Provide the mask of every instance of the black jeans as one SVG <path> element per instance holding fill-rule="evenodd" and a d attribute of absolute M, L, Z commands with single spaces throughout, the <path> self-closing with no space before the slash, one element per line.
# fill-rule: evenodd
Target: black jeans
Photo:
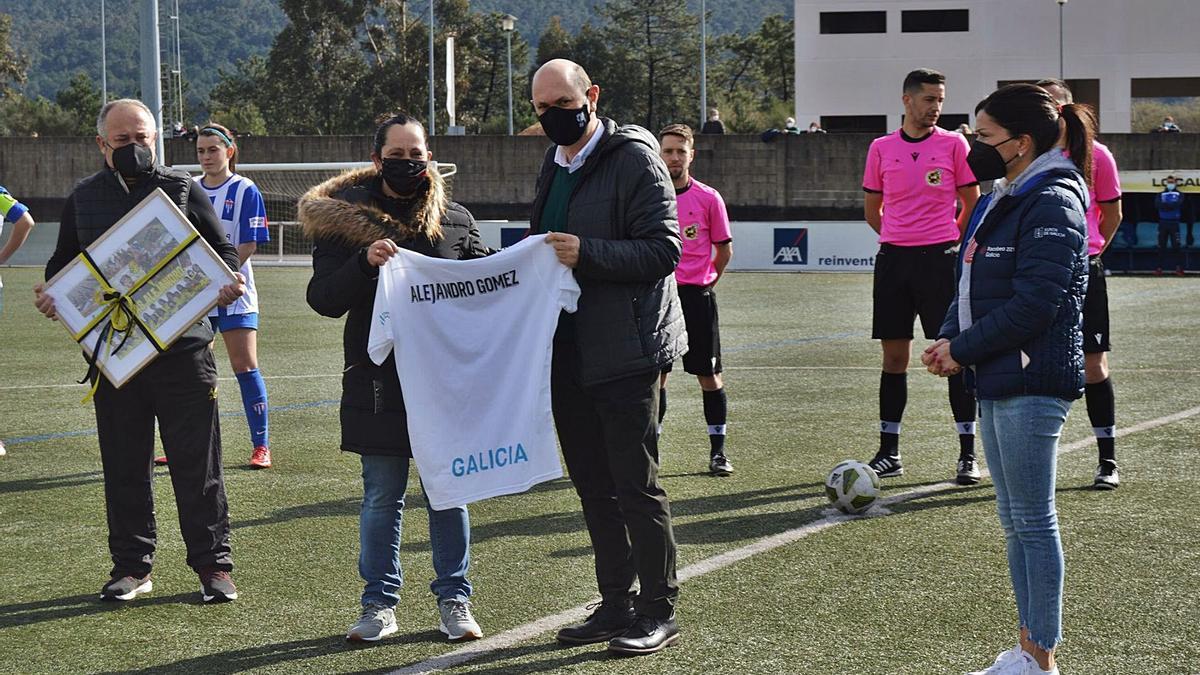
<path fill-rule="evenodd" d="M 635 575 L 642 589 L 634 603 L 639 613 L 659 618 L 671 616 L 678 593 L 676 573 L 676 550 L 667 495 L 658 482 L 659 459 L 656 434 L 659 372 L 655 370 L 610 382 L 585 386 L 580 381 L 580 356 L 573 340 L 555 340 L 551 384 L 555 424 L 568 471 L 579 496 L 594 551 L 596 573 L 600 594 L 606 601 L 621 602 L 629 599 Z"/>
<path fill-rule="evenodd" d="M 232 570 L 227 502 L 223 479 L 219 423 L 216 395 L 217 378 L 212 349 L 206 347 L 178 352 L 169 351 L 159 356 L 120 389 L 115 389 L 102 374 L 94 399 L 104 477 L 110 552 L 114 563 L 112 574 L 142 576 L 150 572 L 157 541 L 152 489 L 155 418 L 168 459 L 181 530 L 187 548 L 187 564 L 197 570 L 207 566 Z"/>

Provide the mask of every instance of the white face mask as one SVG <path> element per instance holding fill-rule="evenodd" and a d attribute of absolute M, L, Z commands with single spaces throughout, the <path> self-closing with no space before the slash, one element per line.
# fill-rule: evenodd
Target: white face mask
<path fill-rule="evenodd" d="M 1172 182 L 1168 183 L 1166 183 L 1165 186 L 1168 190 L 1175 190 L 1176 188 L 1176 183 Z"/>

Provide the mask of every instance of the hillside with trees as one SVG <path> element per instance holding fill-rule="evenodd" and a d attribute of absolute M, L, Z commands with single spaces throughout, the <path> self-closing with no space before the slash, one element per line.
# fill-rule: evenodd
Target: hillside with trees
<path fill-rule="evenodd" d="M 405 109 L 425 117 L 428 104 L 428 3 L 403 0 L 211 0 L 180 3 L 185 125 L 213 116 L 244 132 L 280 134 L 340 134 L 365 132 L 381 110 Z M 699 123 L 699 3 L 694 0 L 608 0 L 597 5 L 574 1 L 506 0 L 514 14 L 539 12 L 536 20 L 518 22 L 512 37 L 514 116 L 518 130 L 536 121 L 527 102 L 529 79 L 536 64 L 559 55 L 583 64 L 603 89 L 603 113 L 653 128 L 672 121 Z M 99 102 L 99 16 L 92 3 L 10 0 L 20 11 L 0 27 L 0 134 L 85 134 Z M 722 32 L 720 16 L 745 21 L 773 3 L 729 2 L 709 1 L 708 94 L 710 105 L 720 105 L 731 130 L 753 131 L 777 125 L 793 106 L 793 23 L 785 14 L 768 15 L 743 32 Z M 506 129 L 507 71 L 505 34 L 499 29 L 501 0 L 435 0 L 437 130 L 445 130 L 445 37 L 455 36 L 457 122 L 471 133 L 503 133 Z M 137 79 L 138 45 L 134 9 L 138 0 L 107 0 L 109 96 L 139 95 Z M 164 20 L 161 38 L 165 52 L 172 48 L 173 22 Z M 173 111 L 172 88 L 164 86 L 164 106 Z M 173 0 L 159 0 L 162 12 L 173 12 Z"/>

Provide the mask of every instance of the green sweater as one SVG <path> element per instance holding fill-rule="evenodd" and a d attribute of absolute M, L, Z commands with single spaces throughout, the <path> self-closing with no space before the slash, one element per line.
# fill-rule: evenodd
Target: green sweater
<path fill-rule="evenodd" d="M 566 167 L 557 166 L 542 210 L 539 234 L 566 229 L 568 208 L 571 194 L 578 183 L 583 172 L 581 169 L 570 173 Z"/>

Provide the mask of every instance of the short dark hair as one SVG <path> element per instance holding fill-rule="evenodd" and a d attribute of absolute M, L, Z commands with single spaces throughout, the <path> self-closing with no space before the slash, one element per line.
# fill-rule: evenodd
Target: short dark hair
<path fill-rule="evenodd" d="M 944 85 L 946 80 L 945 76 L 941 73 L 931 69 L 923 68 L 919 68 L 908 73 L 903 84 L 903 93 L 909 93 L 919 91 L 924 84 L 937 85 Z"/>
<path fill-rule="evenodd" d="M 688 125 L 675 123 L 676 124 L 670 124 L 663 128 L 659 133 L 659 140 L 668 135 L 672 135 L 680 137 L 690 144 L 694 144 L 694 135 L 692 130 Z"/>
<path fill-rule="evenodd" d="M 1069 86 L 1064 80 L 1057 78 L 1045 78 L 1035 82 L 1036 85 L 1044 88 L 1049 86 L 1053 86 L 1059 88 L 1065 92 L 1066 100 L 1060 101 L 1063 104 L 1069 104 L 1074 102 L 1073 97 L 1073 93 Z"/>
<path fill-rule="evenodd" d="M 378 125 L 374 135 L 373 149 L 376 155 L 380 154 L 386 142 L 386 136 L 390 127 L 396 125 L 415 124 L 421 131 L 423 136 L 425 133 L 424 127 L 418 119 L 404 112 L 395 112 L 382 115 L 377 119 Z"/>

